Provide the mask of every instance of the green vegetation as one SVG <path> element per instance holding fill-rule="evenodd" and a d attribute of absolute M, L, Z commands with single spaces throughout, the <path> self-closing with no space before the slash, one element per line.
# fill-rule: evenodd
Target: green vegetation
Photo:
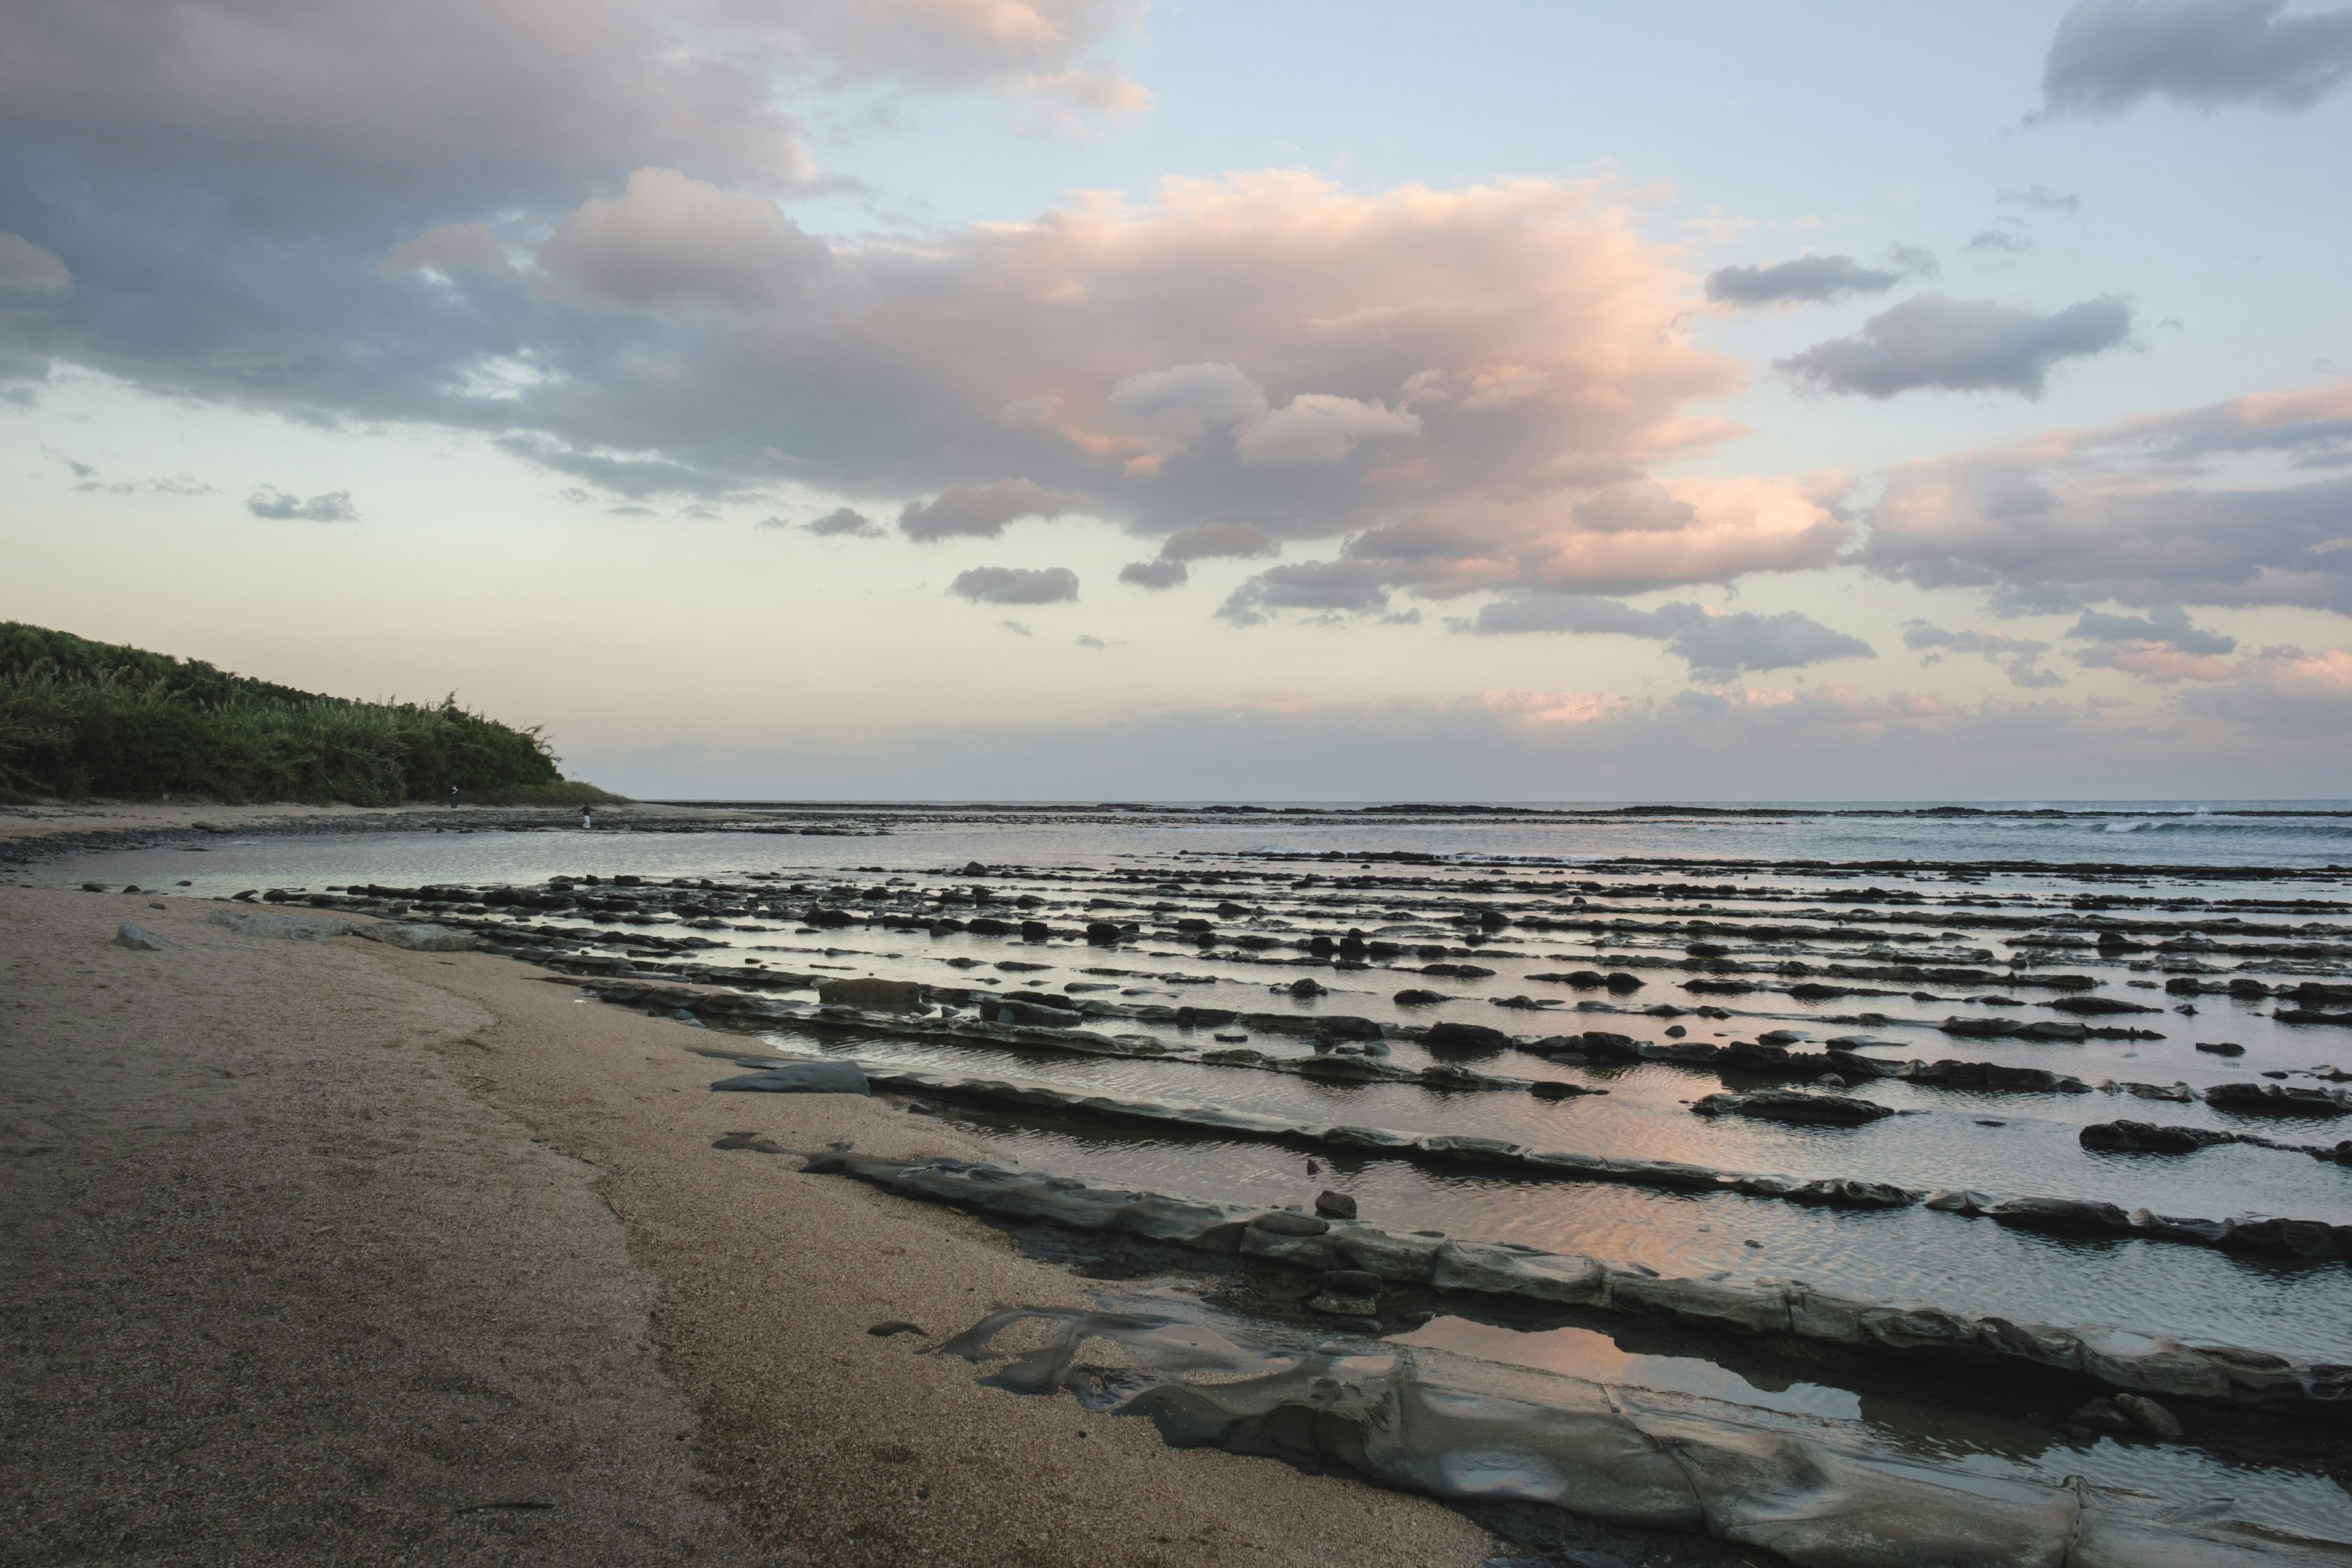
<path fill-rule="evenodd" d="M 133 798 L 181 793 L 231 803 L 290 801 L 376 805 L 445 799 L 453 784 L 468 804 L 575 805 L 616 799 L 586 784 L 565 781 L 538 727 L 520 731 L 461 708 L 453 695 L 437 705 L 363 702 L 320 695 L 230 674 L 211 666 L 12 622 L 0 623 L 0 795 Z"/>

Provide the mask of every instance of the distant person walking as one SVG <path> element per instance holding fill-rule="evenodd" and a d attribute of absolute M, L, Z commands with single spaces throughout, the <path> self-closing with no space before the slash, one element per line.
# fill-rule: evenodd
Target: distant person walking
<path fill-rule="evenodd" d="M 583 830 L 593 830 L 593 807 L 587 805 L 583 805 L 581 809 L 581 825 Z"/>

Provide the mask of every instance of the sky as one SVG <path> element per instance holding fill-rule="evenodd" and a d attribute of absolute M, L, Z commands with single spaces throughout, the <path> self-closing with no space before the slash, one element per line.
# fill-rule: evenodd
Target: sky
<path fill-rule="evenodd" d="M 1141 0 L 87 0 L 0 10 L 0 614 L 340 695 L 459 700 L 550 734 L 570 775 L 656 798 L 1727 800 L 2342 797 L 2352 770 L 2352 9 L 2242 0 L 1754 5 Z"/>

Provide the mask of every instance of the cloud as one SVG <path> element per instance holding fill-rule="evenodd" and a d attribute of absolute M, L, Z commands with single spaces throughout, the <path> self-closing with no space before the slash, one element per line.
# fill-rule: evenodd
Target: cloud
<path fill-rule="evenodd" d="M 2023 254 L 2034 249 L 2034 242 L 2028 237 L 2011 230 L 1995 228 L 1983 230 L 1970 237 L 1961 248 L 1968 253 L 1996 251 L 2010 254 Z"/>
<path fill-rule="evenodd" d="M 1896 468 L 1869 518 L 1869 536 L 1853 558 L 1878 574 L 1924 587 L 1986 587 L 2004 610 L 2072 611 L 2100 601 L 2134 605 L 2291 605 L 2352 613 L 2352 551 L 2343 547 L 2352 507 L 2352 475 L 2280 484 L 2245 476 L 2215 484 L 2195 461 L 2206 456 L 2286 464 L 2286 469 L 2337 468 L 2352 447 L 2352 384 L 2248 397 L 2098 429 L 2057 431 L 2014 447 L 1958 454 Z"/>
<path fill-rule="evenodd" d="M 1100 650 L 1105 649 L 1111 645 L 1104 640 L 1090 635 L 1081 634 L 1074 639 L 1076 646 L 1091 650 Z"/>
<path fill-rule="evenodd" d="M 395 247 L 378 267 L 379 275 L 394 279 L 426 268 L 446 275 L 467 269 L 509 270 L 509 263 L 503 247 L 488 222 L 443 224 Z"/>
<path fill-rule="evenodd" d="M 1000 627 L 1014 635 L 1024 637 L 1034 637 L 1034 629 L 1025 623 L 1008 619 L 999 622 Z"/>
<path fill-rule="evenodd" d="M 1613 634 L 1664 640 L 1670 651 L 1690 664 L 1694 678 L 1707 682 L 1727 681 L 1741 672 L 1804 667 L 1835 658 L 1875 657 L 1870 645 L 1793 610 L 1766 616 L 1746 611 L 1727 615 L 1690 602 L 1672 602 L 1649 611 L 1636 610 L 1615 600 L 1580 596 L 1502 600 L 1484 605 L 1474 619 L 1454 622 L 1455 631 L 1485 636 L 1538 632 Z"/>
<path fill-rule="evenodd" d="M 1360 443 L 1387 437 L 1420 435 L 1423 426 L 1418 416 L 1377 403 L 1325 394 L 1298 394 L 1284 408 L 1272 412 L 1241 431 L 1234 443 L 1236 456 L 1244 464 L 1336 463 L 1346 458 Z"/>
<path fill-rule="evenodd" d="M 1149 455 L 1162 456 L 1183 449 L 1213 428 L 1256 422 L 1269 413 L 1265 391 L 1233 364 L 1221 363 L 1200 363 L 1135 374 L 1118 380 L 1104 401 L 1109 422 L 1141 443 Z"/>
<path fill-rule="evenodd" d="M 1810 390 L 1888 398 L 1908 390 L 2010 391 L 2038 399 L 2050 369 L 2063 360 L 2096 354 L 2125 342 L 2131 329 L 2131 310 L 2116 299 L 2086 300 L 2046 316 L 1986 300 L 1961 300 L 1930 293 L 1909 300 L 1865 321 L 1857 336 L 1831 340 L 1774 363 Z"/>
<path fill-rule="evenodd" d="M 832 254 L 824 244 L 803 232 L 767 197 L 727 191 L 668 169 L 646 168 L 632 174 L 620 198 L 587 200 L 565 218 L 536 253 L 550 297 L 646 310 L 664 310 L 686 304 L 791 305 L 827 271 Z"/>
<path fill-rule="evenodd" d="M 1366 614 L 1387 612 L 1390 602 L 1384 574 L 1374 563 L 1342 560 L 1277 566 L 1250 578 L 1235 589 L 1215 614 L 1237 626 L 1254 626 L 1269 619 L 1273 612 L 1286 609 Z"/>
<path fill-rule="evenodd" d="M 1163 541 L 1158 561 L 1131 563 L 1120 572 L 1120 581 L 1156 590 L 1181 585 L 1189 580 L 1188 562 L 1216 558 L 1255 558 L 1279 554 L 1281 544 L 1247 522 L 1214 521 L 1175 532 Z"/>
<path fill-rule="evenodd" d="M 2079 195 L 2059 192 L 2037 183 L 2017 189 L 2003 188 L 1997 193 L 1996 201 L 2001 205 L 2021 206 L 2038 212 L 2068 216 L 2079 214 L 2082 205 Z"/>
<path fill-rule="evenodd" d="M 0 289 L 41 293 L 60 292 L 70 287 L 73 276 L 61 259 L 15 233 L 0 232 Z"/>
<path fill-rule="evenodd" d="M 1170 535 L 1163 542 L 1160 554 L 1162 561 L 1186 562 L 1214 558 L 1253 558 L 1279 554 L 1281 545 L 1250 523 L 1220 521 L 1208 523 Z"/>
<path fill-rule="evenodd" d="M 2295 739 L 2352 735 L 2352 649 L 2336 648 L 2311 654 L 2289 645 L 2269 648 L 2237 666 L 2229 683 L 2182 693 L 2179 700 L 2183 710 L 2193 715 L 2219 719 L 2238 724 L 2254 734 Z"/>
<path fill-rule="evenodd" d="M 358 516 L 348 491 L 336 491 L 315 495 L 305 500 L 270 486 L 262 486 L 246 502 L 247 511 L 254 517 L 275 520 L 296 520 L 324 522 L 357 521 Z"/>
<path fill-rule="evenodd" d="M 1950 631 L 1916 619 L 1905 622 L 1905 646 L 1911 650 L 1946 650 L 1958 655 L 1979 655 L 2002 668 L 2011 683 L 2023 689 L 2043 689 L 2064 684 L 2063 677 L 2040 667 L 2039 660 L 2053 646 L 2046 642 L 2012 637 L 1985 630 Z M 1922 664 L 1940 661 L 1941 651 L 1922 659 Z"/>
<path fill-rule="evenodd" d="M 2152 97 L 2208 110 L 2242 105 L 2287 110 L 2309 108 L 2352 76 L 2352 8 L 2285 16 L 2284 0 L 2079 0 L 2061 18 L 2043 66 L 2044 115 L 2116 115 Z"/>
<path fill-rule="evenodd" d="M 958 574 L 948 592 L 977 604 L 1011 605 L 1040 605 L 1071 601 L 1077 599 L 1079 582 L 1075 573 L 1065 567 L 1033 569 L 1000 567 L 975 567 Z"/>
<path fill-rule="evenodd" d="M 845 506 L 800 526 L 806 531 L 821 537 L 878 538 L 885 536 L 885 531 L 862 513 Z"/>
<path fill-rule="evenodd" d="M 1089 510 L 1094 503 L 1085 494 L 1048 490 L 1028 479 L 1014 479 L 984 486 L 951 484 L 929 502 L 908 502 L 901 510 L 898 528 L 908 539 L 928 542 L 953 537 L 999 538 L 1009 522 L 1030 517 L 1055 519 L 1069 512 Z"/>
<path fill-rule="evenodd" d="M 2236 678 L 2240 670 L 2220 657 L 2237 651 L 2236 638 L 2196 627 L 2184 609 L 2177 605 L 2158 605 L 2145 616 L 2126 616 L 2085 610 L 2064 636 L 2088 643 L 2075 657 L 2085 667 L 2119 668 L 2154 682 L 2168 684 L 2188 679 L 2227 680 Z"/>
<path fill-rule="evenodd" d="M 1749 306 L 1801 302 L 1829 302 L 1858 294 L 1884 293 L 1904 279 L 1904 269 L 1868 268 L 1846 255 L 1809 255 L 1776 264 L 1724 267 L 1708 275 L 1704 287 L 1707 299 L 1720 302 Z"/>
<path fill-rule="evenodd" d="M 1181 561 L 1157 561 L 1131 563 L 1122 567 L 1118 578 L 1119 582 L 1159 591 L 1182 585 L 1189 581 L 1189 570 Z"/>

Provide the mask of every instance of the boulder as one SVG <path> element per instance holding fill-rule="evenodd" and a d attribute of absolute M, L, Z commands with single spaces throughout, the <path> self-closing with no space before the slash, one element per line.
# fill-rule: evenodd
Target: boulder
<path fill-rule="evenodd" d="M 129 922 L 124 922 L 120 926 L 113 943 L 130 950 L 149 952 L 164 950 L 172 945 L 167 940 Z"/>
<path fill-rule="evenodd" d="M 2210 1130 L 2179 1126 L 2163 1126 L 2128 1120 L 2084 1126 L 2077 1138 L 2083 1148 L 2108 1152 L 2178 1154 L 2192 1153 L 2214 1144 L 2234 1142 L 2230 1134 Z"/>
<path fill-rule="evenodd" d="M 292 941 L 324 942 L 351 933 L 355 922 L 337 917 L 299 914 L 274 910 L 214 910 L 205 916 L 207 923 L 226 927 L 240 935 Z"/>
<path fill-rule="evenodd" d="M 1350 1195 L 1325 1189 L 1315 1200 L 1315 1208 L 1318 1215 L 1328 1218 L 1354 1219 L 1358 1214 L 1357 1200 Z"/>
<path fill-rule="evenodd" d="M 1252 1227 L 1276 1236 L 1303 1237 L 1322 1236 L 1331 1229 L 1328 1220 L 1288 1210 L 1275 1210 L 1259 1215 L 1250 1222 Z"/>
<path fill-rule="evenodd" d="M 1782 1089 L 1766 1089 L 1745 1094 L 1717 1093 L 1693 1103 L 1693 1113 L 1709 1117 L 1732 1114 L 1748 1118 L 1793 1123 L 1848 1126 L 1862 1125 L 1894 1114 L 1890 1108 L 1853 1097 Z"/>
<path fill-rule="evenodd" d="M 1430 1026 L 1421 1043 L 1431 1054 L 1449 1054 L 1471 1056 L 1490 1056 L 1509 1048 L 1512 1043 L 1509 1036 L 1500 1030 L 1482 1026 L 1448 1022 L 1442 1022 Z"/>
<path fill-rule="evenodd" d="M 1392 998 L 1393 1003 L 1403 1005 L 1430 1005 L 1447 1001 L 1452 999 L 1444 994 L 1422 989 L 1408 988 L 1396 993 Z"/>
<path fill-rule="evenodd" d="M 1554 1255 L 1502 1245 L 1447 1240 L 1436 1248 L 1429 1282 L 1440 1289 L 1461 1289 L 1518 1297 L 1567 1305 L 1597 1305 L 1603 1301 L 1607 1281 L 1603 1268 L 1596 1260 L 1578 1255 Z"/>
<path fill-rule="evenodd" d="M 379 923 L 356 927 L 353 933 L 364 939 L 408 951 L 436 952 L 473 951 L 478 945 L 478 938 L 471 932 L 429 923 Z"/>
<path fill-rule="evenodd" d="M 2352 1104 L 2329 1090 L 2312 1088 L 2292 1088 L 2274 1083 L 2231 1083 L 2212 1086 L 2204 1092 L 2205 1101 L 2214 1109 L 2244 1114 L 2302 1117 L 2338 1117 L 2352 1113 Z"/>
<path fill-rule="evenodd" d="M 918 982 L 865 977 L 821 980 L 815 988 L 821 1004 L 896 1011 L 912 1010 L 925 1005 L 924 987 Z"/>
<path fill-rule="evenodd" d="M 871 1092 L 864 1073 L 856 1062 L 833 1059 L 812 1059 L 782 1062 L 767 1068 L 713 1083 L 714 1091 L 753 1091 L 795 1093 L 836 1093 L 864 1096 Z"/>

